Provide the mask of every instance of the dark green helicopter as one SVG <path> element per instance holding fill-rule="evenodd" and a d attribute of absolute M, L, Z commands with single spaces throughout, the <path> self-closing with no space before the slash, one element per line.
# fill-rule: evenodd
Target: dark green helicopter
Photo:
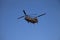
<path fill-rule="evenodd" d="M 25 10 L 23 10 L 23 12 L 25 15 L 18 18 L 19 19 L 25 17 L 24 19 L 29 23 L 30 22 L 34 24 L 34 23 L 38 23 L 38 21 L 37 17 L 39 17 L 45 15 L 46 13 L 39 15 L 33 18 L 26 14 Z"/>

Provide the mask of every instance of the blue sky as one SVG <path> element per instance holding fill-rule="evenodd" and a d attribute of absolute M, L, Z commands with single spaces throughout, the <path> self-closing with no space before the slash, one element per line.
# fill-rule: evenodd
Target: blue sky
<path fill-rule="evenodd" d="M 1 31 L 0 36 L 0 40 L 60 40 L 60 0 L 0 0 L 0 25 L 1 23 L 0 28 L 0 33 Z M 38 15 L 44 13 L 42 12 L 46 12 L 46 15 L 38 18 L 39 21 L 38 24 L 27 23 L 24 19 L 24 18 L 18 20 L 17 18 L 24 15 L 22 11 L 23 9 L 26 10 L 26 13 L 32 15 L 33 14 L 37 14 Z"/>

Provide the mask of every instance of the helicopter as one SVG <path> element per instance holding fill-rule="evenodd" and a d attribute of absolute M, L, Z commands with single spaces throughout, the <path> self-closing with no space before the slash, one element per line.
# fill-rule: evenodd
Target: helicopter
<path fill-rule="evenodd" d="M 37 23 L 38 23 L 38 21 L 37 17 L 39 17 L 45 15 L 47 13 L 44 13 L 33 18 L 26 14 L 25 10 L 23 10 L 24 16 L 18 17 L 18 19 L 25 17 L 23 18 L 26 20 L 29 24 L 29 22 L 34 24 Z"/>

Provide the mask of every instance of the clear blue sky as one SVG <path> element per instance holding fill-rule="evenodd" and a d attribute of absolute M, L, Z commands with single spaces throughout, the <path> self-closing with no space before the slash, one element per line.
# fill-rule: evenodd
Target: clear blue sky
<path fill-rule="evenodd" d="M 60 40 L 60 0 L 0 0 L 0 40 Z M 27 14 L 31 14 L 29 15 L 34 14 L 38 14 L 38 15 L 43 13 L 41 12 L 45 12 L 48 13 L 44 16 L 38 18 L 39 21 L 38 24 L 34 24 L 28 23 L 23 19 L 25 18 L 23 18 L 19 20 L 17 18 L 20 16 L 24 15 L 22 11 L 23 9 L 26 10 Z"/>

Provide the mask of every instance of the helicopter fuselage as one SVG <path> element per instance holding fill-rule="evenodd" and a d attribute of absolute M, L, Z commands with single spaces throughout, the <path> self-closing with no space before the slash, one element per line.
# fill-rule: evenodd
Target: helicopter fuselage
<path fill-rule="evenodd" d="M 38 23 L 38 19 L 36 18 L 31 18 L 30 16 L 26 16 L 25 19 L 29 24 L 29 22 L 34 23 Z"/>

